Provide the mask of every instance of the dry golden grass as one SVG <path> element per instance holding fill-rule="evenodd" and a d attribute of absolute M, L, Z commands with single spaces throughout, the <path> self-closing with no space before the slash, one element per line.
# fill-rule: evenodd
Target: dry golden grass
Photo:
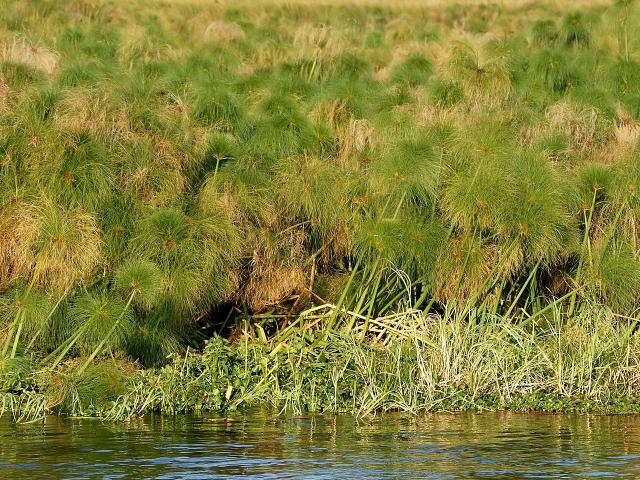
<path fill-rule="evenodd" d="M 638 140 L 640 137 L 640 123 L 632 118 L 621 105 L 618 105 L 616 109 L 618 120 L 614 127 L 614 137 L 618 145 L 622 147 L 631 149 L 637 145 Z"/>
<path fill-rule="evenodd" d="M 575 6 L 587 6 L 607 5 L 611 3 L 606 0 L 541 0 L 537 1 L 527 0 L 459 0 L 455 1 L 449 0 L 220 0 L 216 1 L 210 0 L 150 0 L 148 4 L 157 4 L 172 5 L 170 4 L 207 6 L 220 5 L 280 5 L 284 4 L 321 6 L 326 5 L 382 6 L 391 8 L 400 7 L 431 7 L 438 6 L 445 7 L 453 4 L 464 5 L 496 5 L 504 7 L 519 7 L 528 6 L 533 4 L 540 5 Z"/>
<path fill-rule="evenodd" d="M 366 119 L 352 119 L 348 124 L 338 129 L 336 133 L 340 151 L 338 158 L 341 166 L 346 167 L 352 166 L 357 167 L 357 155 L 365 151 L 365 149 L 373 146 L 375 142 L 374 137 L 374 130 L 372 124 Z"/>
<path fill-rule="evenodd" d="M 233 40 L 245 38 L 245 34 L 241 27 L 236 23 L 230 22 L 226 22 L 222 20 L 216 20 L 209 23 L 205 28 L 203 35 L 204 39 L 208 41 L 229 42 Z"/>
<path fill-rule="evenodd" d="M 32 68 L 41 71 L 47 75 L 51 75 L 55 72 L 58 61 L 59 55 L 55 52 L 49 49 L 31 44 L 24 41 L 16 40 L 0 46 L 0 62 L 7 62 L 27 65 Z"/>
<path fill-rule="evenodd" d="M 93 216 L 79 210 L 63 210 L 44 197 L 36 204 L 16 206 L 13 210 L 0 217 L 0 263 L 3 267 L 0 271 L 0 286 L 18 278 L 31 279 L 36 283 L 57 290 L 64 290 L 87 277 L 101 260 L 101 250 L 102 242 L 99 229 Z"/>
<path fill-rule="evenodd" d="M 596 110 L 592 108 L 579 109 L 567 102 L 559 102 L 550 106 L 547 110 L 547 116 L 551 131 L 561 131 L 571 138 L 575 145 L 581 149 L 585 149 L 590 146 L 593 141 L 596 130 L 596 124 L 598 117 Z"/>
<path fill-rule="evenodd" d="M 253 253 L 251 263 L 251 271 L 246 288 L 246 295 L 249 306 L 256 311 L 261 311 L 267 306 L 277 304 L 282 302 L 292 295 L 300 292 L 305 288 L 307 277 L 303 264 L 305 235 L 303 231 L 298 229 L 279 234 L 277 239 L 267 232 L 262 230 L 258 246 Z"/>

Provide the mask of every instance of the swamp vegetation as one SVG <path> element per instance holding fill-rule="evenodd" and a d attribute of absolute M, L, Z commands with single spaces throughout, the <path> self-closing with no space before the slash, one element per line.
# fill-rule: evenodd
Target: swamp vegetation
<path fill-rule="evenodd" d="M 0 410 L 30 420 L 52 412 L 120 418 L 142 413 L 226 410 L 258 403 L 292 411 L 352 411 L 363 415 L 381 410 L 423 411 L 473 408 L 638 411 L 640 379 L 640 246 L 640 4 L 625 0 L 581 6 L 563 2 L 434 5 L 331 2 L 322 5 L 276 2 L 133 1 L 107 0 L 8 0 L 0 13 Z"/>

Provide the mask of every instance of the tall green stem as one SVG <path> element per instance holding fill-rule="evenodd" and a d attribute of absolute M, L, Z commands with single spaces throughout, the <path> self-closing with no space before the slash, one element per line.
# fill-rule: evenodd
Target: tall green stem
<path fill-rule="evenodd" d="M 584 258 L 584 251 L 588 244 L 589 245 L 588 249 L 590 253 L 590 234 L 591 224 L 594 212 L 597 194 L 597 190 L 595 188 L 594 191 L 591 205 L 588 216 L 585 212 L 584 214 L 585 228 L 582 247 L 578 261 L 578 266 L 575 279 L 576 287 L 572 292 L 568 313 L 569 317 L 573 314 L 576 306 L 577 293 L 579 289 L 581 280 Z M 592 263 L 591 256 L 588 261 Z"/>
<path fill-rule="evenodd" d="M 91 354 L 77 372 L 78 374 L 82 373 L 102 350 L 107 341 L 108 341 L 116 330 L 120 323 L 126 312 L 130 306 L 134 299 L 136 294 L 136 289 L 130 295 L 128 300 L 126 304 L 121 313 L 114 324 Z"/>

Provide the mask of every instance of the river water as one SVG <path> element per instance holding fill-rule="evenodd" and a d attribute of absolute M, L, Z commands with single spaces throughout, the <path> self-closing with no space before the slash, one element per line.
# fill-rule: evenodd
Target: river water
<path fill-rule="evenodd" d="M 122 423 L 108 423 L 97 420 L 50 417 L 38 424 L 14 424 L 7 418 L 0 419 L 0 479 L 130 479 L 225 479 L 229 478 L 266 479 L 303 478 L 307 479 L 520 478 L 640 478 L 640 416 L 535 415 L 506 413 L 409 415 L 386 414 L 364 420 L 347 416 L 329 417 L 284 417 L 254 413 L 226 419 L 211 417 L 153 417 Z"/>

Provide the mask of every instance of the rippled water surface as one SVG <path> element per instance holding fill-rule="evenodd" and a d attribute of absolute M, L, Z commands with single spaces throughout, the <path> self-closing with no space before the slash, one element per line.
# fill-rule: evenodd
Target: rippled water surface
<path fill-rule="evenodd" d="M 442 414 L 417 417 L 389 414 L 362 421 L 349 417 L 286 418 L 256 414 L 225 419 L 194 417 L 157 417 L 126 423 L 103 423 L 97 420 L 49 418 L 42 424 L 14 425 L 7 419 L 0 419 L 0 479 L 89 478 L 221 479 L 238 477 L 256 479 L 303 478 L 315 479 L 402 478 L 640 478 L 640 416 L 575 416 L 487 413 L 483 414 Z"/>

